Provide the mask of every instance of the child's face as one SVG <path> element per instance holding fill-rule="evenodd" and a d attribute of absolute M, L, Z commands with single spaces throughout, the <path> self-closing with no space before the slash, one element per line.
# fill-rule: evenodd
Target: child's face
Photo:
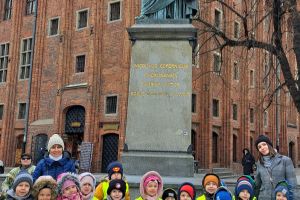
<path fill-rule="evenodd" d="M 180 200 L 191 200 L 191 198 L 187 192 L 183 191 L 180 193 Z"/>
<path fill-rule="evenodd" d="M 16 191 L 15 192 L 17 196 L 22 197 L 26 196 L 29 192 L 30 190 L 30 185 L 29 183 L 24 181 L 24 182 L 19 183 L 16 188 Z"/>
<path fill-rule="evenodd" d="M 92 186 L 88 183 L 84 183 L 81 188 L 81 192 L 85 195 L 87 195 L 91 193 L 92 191 Z"/>
<path fill-rule="evenodd" d="M 122 192 L 120 190 L 114 189 L 113 189 L 110 195 L 113 200 L 121 200 L 122 198 Z"/>
<path fill-rule="evenodd" d="M 276 200 L 287 200 L 287 197 L 281 192 L 277 192 L 276 195 Z"/>
<path fill-rule="evenodd" d="M 76 185 L 72 185 L 64 189 L 63 193 L 64 194 L 62 195 L 69 196 L 78 192 L 77 189 Z"/>
<path fill-rule="evenodd" d="M 111 176 L 111 180 L 123 179 L 122 178 L 122 177 L 121 173 L 113 173 Z"/>
<path fill-rule="evenodd" d="M 43 188 L 45 189 L 41 189 L 38 195 L 38 200 L 50 200 L 51 198 L 51 189 L 49 188 Z"/>
<path fill-rule="evenodd" d="M 245 189 L 243 190 L 239 193 L 239 197 L 243 200 L 249 200 L 250 198 L 250 193 L 246 190 Z"/>
<path fill-rule="evenodd" d="M 218 187 L 217 184 L 216 184 L 213 182 L 208 182 L 205 187 L 206 192 L 208 192 L 210 194 L 214 194 L 216 191 Z"/>
<path fill-rule="evenodd" d="M 156 196 L 158 191 L 158 183 L 154 181 L 150 181 L 147 185 L 145 189 L 147 195 L 151 196 L 152 197 Z"/>

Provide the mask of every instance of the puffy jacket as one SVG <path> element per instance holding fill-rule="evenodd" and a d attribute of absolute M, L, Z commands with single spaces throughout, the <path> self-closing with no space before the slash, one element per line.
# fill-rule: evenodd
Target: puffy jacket
<path fill-rule="evenodd" d="M 63 158 L 57 161 L 54 160 L 49 158 L 48 156 L 41 160 L 36 167 L 32 175 L 33 177 L 33 179 L 34 183 L 36 179 L 41 176 L 48 175 L 52 176 L 56 181 L 58 175 L 64 172 L 67 172 L 76 173 L 76 171 L 74 161 L 69 158 L 69 156 L 65 155 L 64 154 Z"/>
<path fill-rule="evenodd" d="M 96 188 L 94 195 L 93 200 L 102 200 L 107 199 L 107 192 L 109 185 L 109 181 L 108 177 L 105 177 Z M 123 180 L 125 181 L 126 185 L 126 187 L 125 200 L 130 200 L 129 186 L 127 182 L 123 176 Z"/>

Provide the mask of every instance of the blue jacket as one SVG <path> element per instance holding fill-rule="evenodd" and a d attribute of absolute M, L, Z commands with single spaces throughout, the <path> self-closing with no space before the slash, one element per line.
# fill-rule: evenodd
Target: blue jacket
<path fill-rule="evenodd" d="M 57 161 L 55 161 L 51 159 L 47 156 L 38 163 L 32 175 L 34 183 L 38 177 L 45 175 L 49 175 L 53 177 L 56 181 L 58 175 L 65 172 L 69 172 L 76 173 L 75 165 L 74 161 L 69 158 L 68 156 L 64 155 L 63 158 Z"/>

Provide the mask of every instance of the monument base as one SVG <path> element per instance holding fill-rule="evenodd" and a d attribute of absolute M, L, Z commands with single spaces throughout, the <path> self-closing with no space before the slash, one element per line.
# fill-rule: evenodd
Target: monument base
<path fill-rule="evenodd" d="M 125 173 L 131 175 L 142 175 L 147 172 L 153 170 L 159 172 L 163 176 L 169 176 L 190 177 L 194 176 L 193 156 L 187 153 L 173 152 L 142 152 L 130 151 L 128 152 L 123 152 L 121 156 L 122 163 Z"/>

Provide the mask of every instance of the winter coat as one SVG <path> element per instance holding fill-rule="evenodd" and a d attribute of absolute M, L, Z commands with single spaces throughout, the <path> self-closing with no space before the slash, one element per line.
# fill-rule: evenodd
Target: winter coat
<path fill-rule="evenodd" d="M 213 195 L 206 195 L 205 193 L 196 198 L 196 200 L 213 200 Z"/>
<path fill-rule="evenodd" d="M 96 187 L 94 195 L 93 200 L 100 200 L 107 199 L 107 192 L 109 185 L 110 179 L 109 181 L 108 176 L 102 179 L 97 187 Z M 126 183 L 126 187 L 125 200 L 130 200 L 129 186 L 124 176 L 122 178 L 125 182 Z"/>
<path fill-rule="evenodd" d="M 253 173 L 253 165 L 255 164 L 255 160 L 253 156 L 249 151 L 250 150 L 246 149 L 247 150 L 247 154 L 243 156 L 242 161 L 243 171 L 244 175 L 252 175 Z M 245 148 L 243 151 L 244 153 Z"/>
<path fill-rule="evenodd" d="M 275 199 L 273 192 L 278 182 L 282 180 L 287 180 L 291 186 L 291 190 L 294 196 L 294 199 L 296 200 L 296 191 L 295 187 L 297 186 L 297 181 L 293 164 L 291 159 L 288 157 L 278 154 L 277 153 L 273 159 L 272 157 L 272 163 L 270 168 L 266 168 L 263 164 L 258 161 L 257 168 L 257 174 L 255 179 L 256 181 L 255 196 L 260 200 L 271 200 Z"/>
<path fill-rule="evenodd" d="M 7 191 L 7 195 L 6 199 L 9 200 L 34 200 L 33 196 L 30 194 L 30 190 L 29 192 L 25 197 L 21 197 L 17 196 L 16 195 L 13 189 L 11 189 Z"/>
<path fill-rule="evenodd" d="M 11 188 L 16 177 L 19 173 L 21 170 L 25 170 L 30 174 L 32 174 L 35 169 L 35 166 L 33 165 L 29 166 L 28 168 L 24 169 L 22 167 L 18 167 L 14 168 L 9 172 L 7 173 L 6 178 L 3 182 L 2 185 L 2 192 L 6 192 Z"/>
<path fill-rule="evenodd" d="M 61 160 L 56 161 L 52 159 L 47 156 L 38 163 L 35 170 L 32 175 L 33 177 L 33 179 L 34 183 L 36 179 L 41 176 L 48 175 L 52 176 L 56 181 L 58 175 L 64 172 L 67 172 L 76 173 L 75 165 L 73 160 L 70 159 L 68 155 L 64 154 Z"/>

